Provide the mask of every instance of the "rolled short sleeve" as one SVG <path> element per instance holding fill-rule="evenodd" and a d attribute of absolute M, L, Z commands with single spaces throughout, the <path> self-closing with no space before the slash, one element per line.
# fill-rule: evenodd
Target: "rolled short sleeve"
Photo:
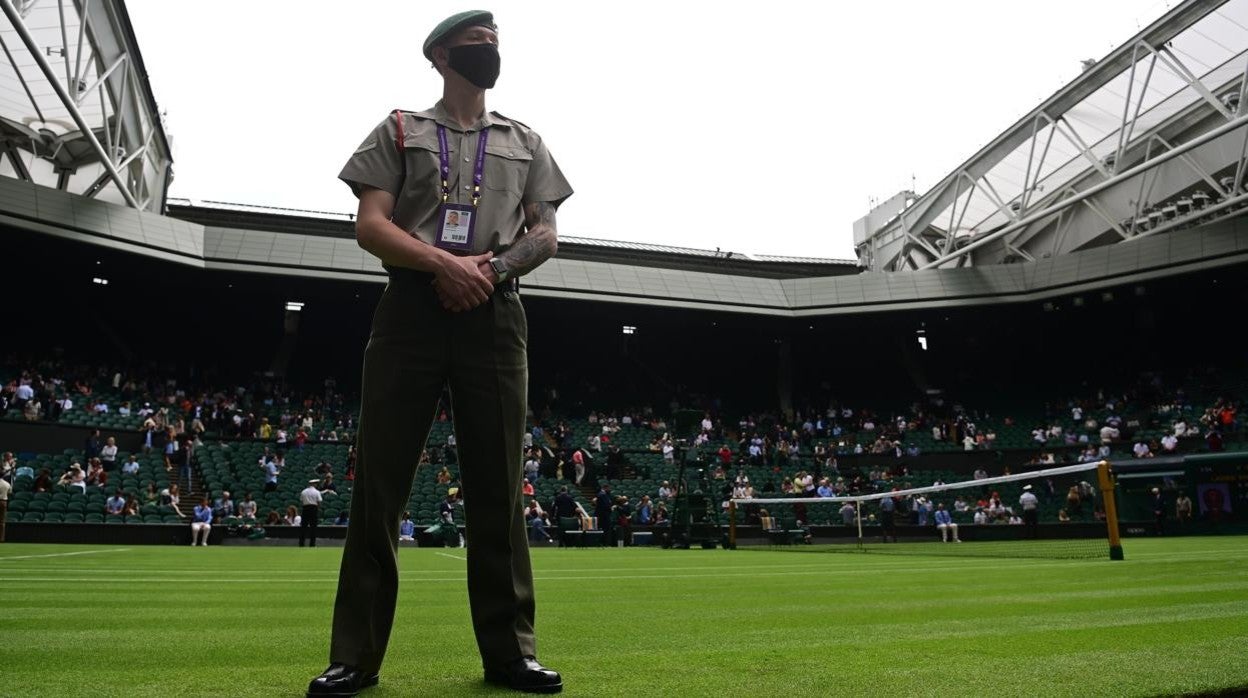
<path fill-rule="evenodd" d="M 522 199 L 523 203 L 549 202 L 557 207 L 574 192 L 543 141 L 539 139 L 533 149 L 533 157 L 529 170 Z"/>
<path fill-rule="evenodd" d="M 362 191 L 361 187 L 365 186 L 387 191 L 397 199 L 403 182 L 403 166 L 402 157 L 397 148 L 395 117 L 391 115 L 381 122 L 364 140 L 349 159 L 339 174 L 339 178 L 350 186 L 354 194 L 359 197 Z"/>

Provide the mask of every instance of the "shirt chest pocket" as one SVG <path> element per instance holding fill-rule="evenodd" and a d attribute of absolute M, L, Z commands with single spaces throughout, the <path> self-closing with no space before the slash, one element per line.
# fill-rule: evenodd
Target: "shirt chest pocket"
<path fill-rule="evenodd" d="M 406 181 L 405 188 L 426 186 L 422 183 L 428 183 L 428 186 L 437 187 L 440 182 L 440 164 L 439 147 L 436 136 L 431 138 L 423 134 L 417 135 L 413 134 L 407 137 L 404 142 L 404 164 Z M 453 152 L 449 154 L 453 157 Z"/>
<path fill-rule="evenodd" d="M 515 199 L 520 199 L 524 191 L 533 155 L 525 148 L 515 145 L 488 143 L 486 150 L 487 156 L 485 160 L 483 184 L 486 189 L 497 191 L 504 191 L 514 195 Z"/>

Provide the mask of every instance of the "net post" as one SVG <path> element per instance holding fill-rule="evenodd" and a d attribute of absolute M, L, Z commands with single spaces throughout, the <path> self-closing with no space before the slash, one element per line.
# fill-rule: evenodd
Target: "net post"
<path fill-rule="evenodd" d="M 1097 471 L 1099 487 L 1105 507 L 1106 520 L 1111 560 L 1123 560 L 1124 556 L 1120 538 L 1113 479 L 1108 460 L 1103 460 L 1098 463 Z"/>
<path fill-rule="evenodd" d="M 729 523 L 728 542 L 732 549 L 735 549 L 736 543 L 736 501 L 730 498 L 728 511 Z"/>

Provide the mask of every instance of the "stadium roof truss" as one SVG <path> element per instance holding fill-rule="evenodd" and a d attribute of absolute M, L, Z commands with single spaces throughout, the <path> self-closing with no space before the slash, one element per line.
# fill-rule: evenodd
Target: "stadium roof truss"
<path fill-rule="evenodd" d="M 860 265 L 875 271 L 941 269 L 1028 262 L 1107 245 L 1124 243 L 1237 214 L 1248 200 L 1245 190 L 1245 156 L 1248 150 L 1248 107 L 1245 103 L 1248 65 L 1248 0 L 1187 0 L 1085 71 L 919 198 L 894 197 L 892 205 L 903 206 L 875 230 L 854 230 Z M 880 211 L 863 220 L 881 220 Z"/>
<path fill-rule="evenodd" d="M 171 173 L 171 151 L 124 4 L 118 0 L 0 0 L 7 22 L 0 24 L 0 47 L 4 55 L 0 65 L 0 175 L 151 212 L 161 213 Z"/>

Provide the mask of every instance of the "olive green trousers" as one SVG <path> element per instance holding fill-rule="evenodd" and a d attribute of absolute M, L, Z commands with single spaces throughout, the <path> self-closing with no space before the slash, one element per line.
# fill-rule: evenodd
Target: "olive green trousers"
<path fill-rule="evenodd" d="M 527 405 L 527 320 L 518 293 L 508 284 L 498 286 L 488 301 L 470 311 L 454 313 L 442 309 L 428 275 L 395 269 L 375 312 L 363 370 L 361 415 L 357 437 L 357 460 L 348 529 L 334 611 L 330 659 L 371 672 L 379 671 L 392 630 L 398 590 L 397 554 L 400 522 L 443 387 L 450 385 L 467 530 L 467 582 L 473 627 L 485 669 L 495 668 L 524 655 L 535 655 L 533 583 L 522 503 L 522 441 Z M 412 594 L 411 603 L 422 603 L 420 595 Z"/>

